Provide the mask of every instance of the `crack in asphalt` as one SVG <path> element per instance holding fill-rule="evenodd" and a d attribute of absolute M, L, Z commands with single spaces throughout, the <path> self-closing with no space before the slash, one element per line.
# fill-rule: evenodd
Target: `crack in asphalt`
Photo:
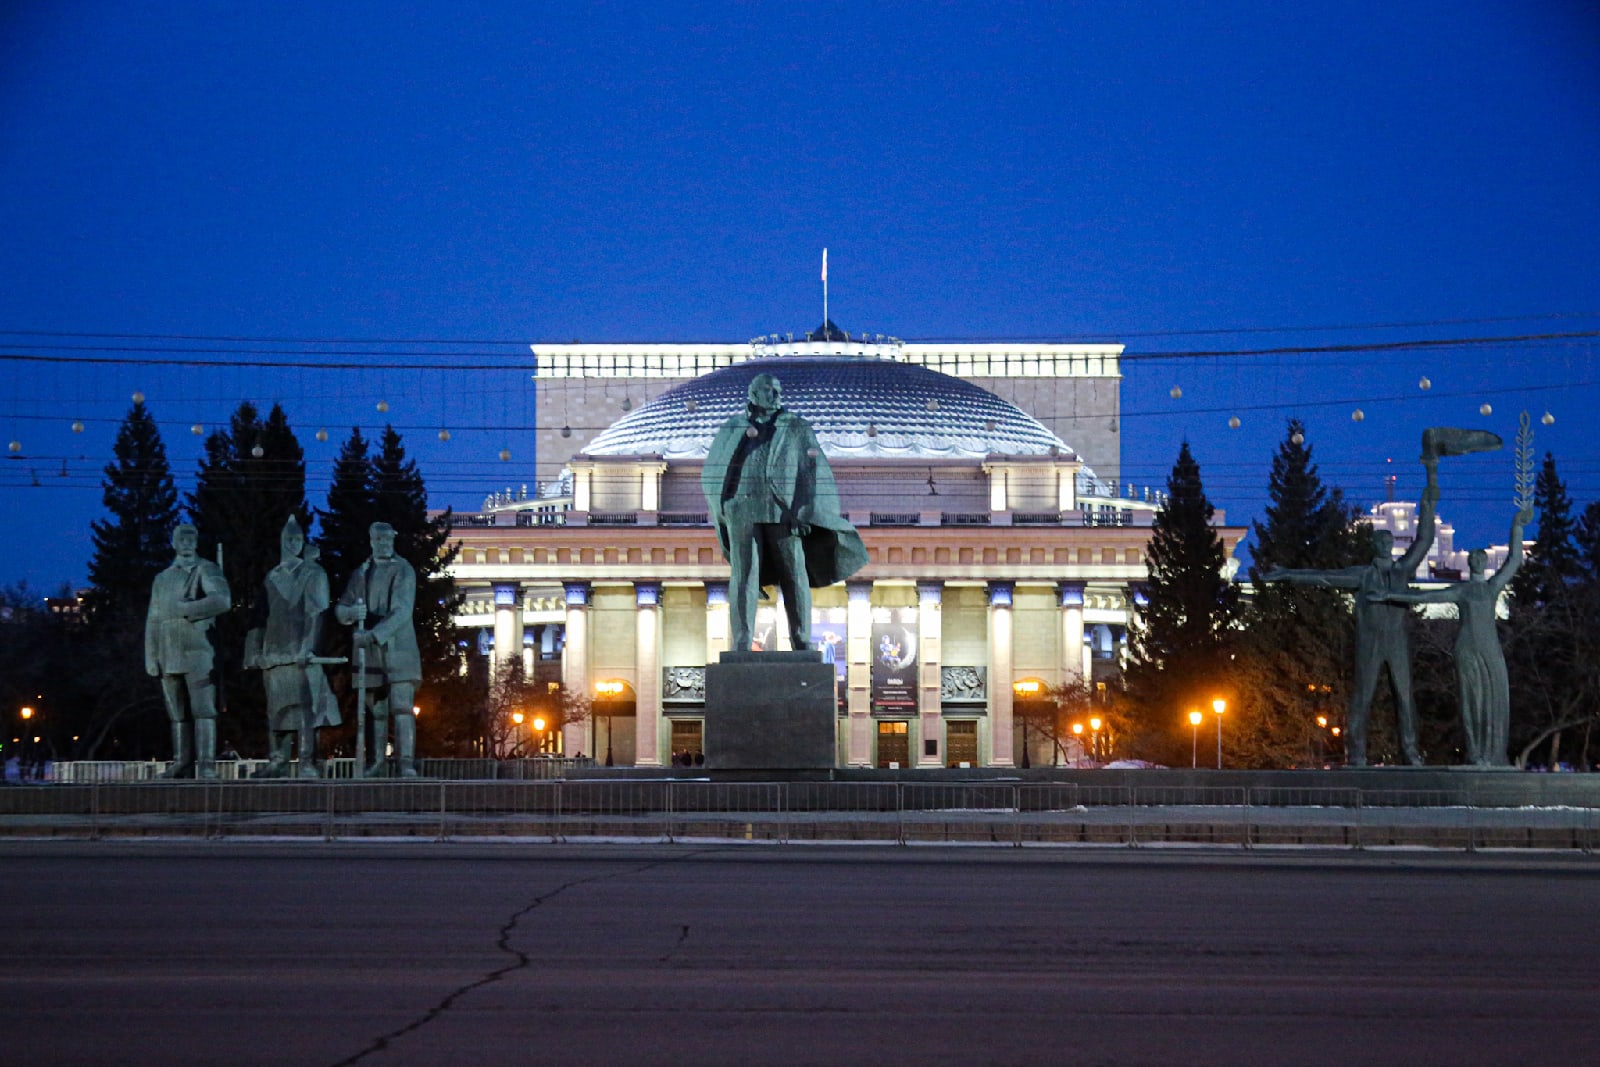
<path fill-rule="evenodd" d="M 502 967 L 491 970 L 451 991 L 411 1022 L 376 1038 L 366 1047 L 351 1056 L 334 1062 L 330 1067 L 347 1067 L 388 1049 L 396 1041 L 422 1028 L 445 1014 L 462 998 L 473 991 L 494 983 L 511 973 L 527 968 L 532 961 L 528 954 L 512 946 L 511 939 L 520 921 L 547 902 L 565 892 L 585 884 L 638 874 L 650 869 L 686 859 L 702 850 L 666 859 L 649 862 L 625 871 L 604 873 L 567 882 L 535 898 L 511 915 L 500 928 L 496 943 L 496 948 L 514 958 Z M 663 963 L 680 948 L 688 936 L 689 927 L 684 925 L 671 951 L 661 959 Z"/>
<path fill-rule="evenodd" d="M 669 962 L 683 946 L 689 937 L 690 930 L 690 926 L 686 924 L 680 927 L 680 932 L 676 941 L 668 952 L 658 958 L 658 962 L 663 963 Z"/>

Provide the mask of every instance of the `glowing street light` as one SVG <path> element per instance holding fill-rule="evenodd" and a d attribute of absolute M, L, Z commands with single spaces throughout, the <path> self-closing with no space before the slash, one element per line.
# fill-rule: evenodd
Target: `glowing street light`
<path fill-rule="evenodd" d="M 1197 767 L 1197 747 L 1198 727 L 1203 719 L 1203 714 L 1197 710 L 1190 710 L 1187 715 L 1192 728 L 1192 769 Z"/>
<path fill-rule="evenodd" d="M 1100 732 L 1102 725 L 1102 719 L 1098 716 L 1094 716 L 1089 719 L 1089 724 L 1092 734 L 1093 749 L 1096 762 L 1101 762 L 1101 754 Z"/>
<path fill-rule="evenodd" d="M 1226 701 L 1219 696 L 1212 701 L 1212 708 L 1217 717 L 1217 769 L 1221 770 L 1222 762 L 1222 717 L 1226 710 Z"/>

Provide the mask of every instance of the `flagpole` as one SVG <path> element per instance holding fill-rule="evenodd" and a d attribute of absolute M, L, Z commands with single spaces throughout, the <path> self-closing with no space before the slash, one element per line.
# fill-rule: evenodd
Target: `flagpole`
<path fill-rule="evenodd" d="M 821 278 L 823 287 L 824 307 L 824 317 L 823 332 L 825 341 L 830 339 L 828 335 L 828 303 L 827 270 L 827 251 L 826 246 L 823 250 Z"/>

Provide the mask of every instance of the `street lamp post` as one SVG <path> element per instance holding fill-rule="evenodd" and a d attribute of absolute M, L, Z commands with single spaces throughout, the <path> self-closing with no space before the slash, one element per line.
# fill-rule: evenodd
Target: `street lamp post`
<path fill-rule="evenodd" d="M 1094 757 L 1097 763 L 1102 762 L 1102 757 L 1100 737 L 1100 732 L 1102 725 L 1102 720 L 1099 716 L 1090 717 L 1089 724 L 1092 734 L 1093 747 L 1095 756 Z"/>
<path fill-rule="evenodd" d="M 22 736 L 18 754 L 19 764 L 19 777 L 25 780 L 28 776 L 34 744 L 30 743 L 31 721 L 35 714 L 35 709 L 30 706 L 25 706 L 20 709 L 20 716 L 23 721 Z M 36 743 L 38 739 L 34 738 L 32 742 Z"/>
<path fill-rule="evenodd" d="M 1212 700 L 1212 708 L 1217 717 L 1217 769 L 1221 770 L 1222 764 L 1222 717 L 1226 709 L 1226 701 L 1219 697 Z"/>
<path fill-rule="evenodd" d="M 1192 729 L 1192 769 L 1197 768 L 1197 747 L 1198 727 L 1204 717 L 1199 710 L 1189 710 L 1188 716 Z"/>
<path fill-rule="evenodd" d="M 1080 762 L 1084 751 L 1082 744 L 1082 737 L 1084 729 L 1083 723 L 1079 722 L 1074 722 L 1071 728 L 1074 735 L 1079 744 Z"/>

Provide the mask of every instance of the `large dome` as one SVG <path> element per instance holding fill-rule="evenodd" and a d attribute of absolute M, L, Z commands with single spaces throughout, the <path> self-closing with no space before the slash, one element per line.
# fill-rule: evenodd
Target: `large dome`
<path fill-rule="evenodd" d="M 668 459 L 705 458 L 715 433 L 727 418 L 746 409 L 748 384 L 758 373 L 770 372 L 780 381 L 784 406 L 809 420 L 829 458 L 975 459 L 988 455 L 1072 455 L 1074 450 L 1036 420 L 1005 400 L 964 380 L 918 366 L 885 359 L 833 356 L 785 356 L 748 360 L 702 376 L 671 389 L 633 411 L 594 438 L 584 450 L 587 455 L 660 455 Z"/>

